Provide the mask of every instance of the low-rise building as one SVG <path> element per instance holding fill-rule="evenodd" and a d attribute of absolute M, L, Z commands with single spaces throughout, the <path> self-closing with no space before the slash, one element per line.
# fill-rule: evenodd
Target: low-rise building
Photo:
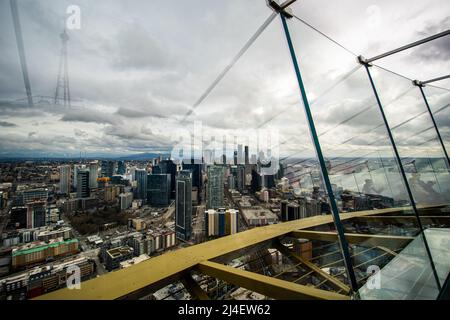
<path fill-rule="evenodd" d="M 111 271 L 120 267 L 120 262 L 128 260 L 132 258 L 133 256 L 133 249 L 127 246 L 120 246 L 122 247 L 118 247 L 110 249 L 106 251 L 106 257 L 105 266 L 108 271 Z"/>
<path fill-rule="evenodd" d="M 13 269 L 46 261 L 50 259 L 73 254 L 77 253 L 79 250 L 79 244 L 77 239 L 71 239 L 65 240 L 62 238 L 57 238 L 55 239 L 51 239 L 47 242 L 39 241 L 17 247 L 12 249 L 12 259 L 11 264 Z"/>

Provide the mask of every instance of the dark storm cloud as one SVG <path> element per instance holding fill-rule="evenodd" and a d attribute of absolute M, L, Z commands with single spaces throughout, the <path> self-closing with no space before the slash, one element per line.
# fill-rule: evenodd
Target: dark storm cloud
<path fill-rule="evenodd" d="M 109 124 L 117 124 L 121 122 L 119 118 L 114 116 L 112 113 L 102 112 L 90 109 L 81 109 L 77 110 L 68 110 L 67 113 L 62 116 L 61 121 L 70 122 L 83 122 L 88 123 Z"/>
<path fill-rule="evenodd" d="M 17 127 L 17 125 L 16 124 L 5 121 L 0 121 L 0 126 L 5 127 Z"/>
<path fill-rule="evenodd" d="M 450 59 L 450 37 L 447 36 L 440 39 L 434 41 L 415 51 L 415 54 L 419 60 L 438 60 L 449 63 Z M 428 23 L 423 30 L 417 33 L 419 37 L 423 38 L 432 35 L 439 33 L 446 30 L 450 29 L 450 15 L 444 19 L 440 21 L 435 22 L 435 21 Z"/>

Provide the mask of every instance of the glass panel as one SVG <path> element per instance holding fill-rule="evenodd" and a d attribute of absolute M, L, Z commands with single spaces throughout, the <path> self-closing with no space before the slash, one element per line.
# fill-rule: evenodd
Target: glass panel
<path fill-rule="evenodd" d="M 448 155 L 450 148 L 450 127 L 448 121 L 450 118 L 450 89 L 448 89 L 431 85 L 426 85 L 423 89 L 425 95 L 431 109 L 442 138 L 444 142 L 445 147 Z"/>
<path fill-rule="evenodd" d="M 382 104 L 397 146 L 415 201 L 420 205 L 440 205 L 449 203 L 450 178 L 444 153 L 429 113 L 427 109 L 419 88 L 412 85 L 411 80 L 397 75 L 384 69 L 374 66 L 371 70 L 377 89 Z"/>
<path fill-rule="evenodd" d="M 372 270 L 381 270 L 414 239 L 425 248 L 420 236 L 418 223 L 412 211 L 404 182 L 401 178 L 399 167 L 394 154 L 392 146 L 365 69 L 357 64 L 355 56 L 317 33 L 294 17 L 289 22 L 290 28 L 308 96 L 311 102 L 311 109 L 318 131 L 320 143 L 328 164 L 328 172 L 334 188 L 338 206 L 342 216 L 353 265 L 359 287 L 364 286 Z M 403 96 L 402 88 L 394 87 L 388 104 L 393 103 Z M 360 212 L 360 215 L 347 220 L 345 212 Z M 429 285 L 437 297 L 438 291 L 433 278 Z M 379 211 L 370 217 L 364 215 L 374 209 Z M 425 266 L 429 269 L 430 263 L 425 255 Z"/>
<path fill-rule="evenodd" d="M 450 176 L 446 157 L 419 87 L 413 86 L 410 79 L 405 78 L 374 65 L 371 69 L 378 92 L 401 158 L 414 199 L 419 208 L 420 219 L 424 229 L 432 227 L 448 227 L 448 217 L 450 198 Z M 398 92 L 403 92 L 398 99 L 392 99 Z M 432 255 L 433 261 L 437 261 L 437 257 Z M 436 217 L 430 220 L 430 214 Z"/>
<path fill-rule="evenodd" d="M 223 208 L 234 208 L 239 210 L 239 232 L 271 224 L 330 214 L 327 196 L 324 190 L 321 176 L 310 137 L 299 93 L 298 85 L 279 16 L 277 16 L 241 57 L 236 61 L 225 75 L 195 108 L 181 124 L 186 128 L 202 124 L 204 169 L 207 181 L 204 196 L 206 200 L 199 208 L 213 214 Z M 331 250 L 322 243 L 312 241 L 300 242 L 288 235 L 275 245 L 265 242 L 253 248 L 247 248 L 243 255 L 229 259 L 217 259 L 221 264 L 297 283 L 343 294 L 350 293 L 328 283 L 327 277 L 319 275 L 298 258 L 313 259 Z M 329 269 L 337 273 L 345 288 L 349 287 L 339 250 L 334 250 L 335 263 Z M 222 235 L 219 222 L 218 232 L 213 232 L 207 241 Z M 216 222 L 205 215 L 209 229 Z M 240 183 L 241 169 L 245 175 L 245 186 Z M 183 154 L 183 163 L 190 161 L 190 154 Z M 248 146 L 248 156 L 242 154 Z M 224 185 L 222 189 L 216 188 L 217 184 Z M 215 197 L 219 192 L 223 197 Z"/>

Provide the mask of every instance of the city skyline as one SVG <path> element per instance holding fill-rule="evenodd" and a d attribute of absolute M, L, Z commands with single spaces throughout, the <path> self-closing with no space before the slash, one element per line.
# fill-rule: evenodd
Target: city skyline
<path fill-rule="evenodd" d="M 450 298 L 450 158 L 450 71 L 450 9 L 449 2 L 344 0 L 337 2 L 307 0 L 151 1 L 98 0 L 58 1 L 9 0 L 0 3 L 0 188 L 0 300 L 175 300 L 179 315 L 218 315 L 221 308 L 205 307 L 203 300 L 215 300 L 216 305 L 231 308 L 221 316 L 262 315 L 262 306 L 275 315 L 274 300 L 444 300 Z M 163 307 L 167 316 L 175 310 Z"/>

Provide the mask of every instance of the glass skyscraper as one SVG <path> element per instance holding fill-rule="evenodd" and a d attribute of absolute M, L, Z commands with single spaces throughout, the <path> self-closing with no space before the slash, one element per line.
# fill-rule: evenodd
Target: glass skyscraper
<path fill-rule="evenodd" d="M 143 200 L 147 199 L 147 173 L 145 169 L 136 169 L 135 173 L 137 184 L 137 191 L 136 195 L 138 199 L 143 199 Z"/>
<path fill-rule="evenodd" d="M 77 176 L 77 197 L 80 198 L 86 198 L 90 196 L 90 189 L 89 184 L 90 180 L 89 178 L 90 174 L 89 170 L 85 169 L 78 169 Z"/>
<path fill-rule="evenodd" d="M 176 179 L 176 212 L 175 219 L 176 235 L 178 239 L 185 240 L 189 240 L 191 235 L 192 227 L 192 175 L 191 171 L 186 170 L 182 170 L 179 174 Z"/>
<path fill-rule="evenodd" d="M 208 179 L 207 186 L 207 209 L 217 209 L 224 206 L 224 167 L 220 166 L 209 166 L 207 169 L 207 175 Z"/>
<path fill-rule="evenodd" d="M 171 160 L 162 160 L 158 165 L 153 168 L 153 172 L 151 173 L 160 174 L 170 174 L 171 176 L 171 188 L 170 186 L 171 193 L 171 197 L 175 197 L 175 183 L 177 171 L 177 167 L 175 163 Z"/>
<path fill-rule="evenodd" d="M 147 201 L 149 205 L 156 206 L 165 206 L 169 204 L 170 198 L 170 174 L 151 174 L 147 176 Z"/>

